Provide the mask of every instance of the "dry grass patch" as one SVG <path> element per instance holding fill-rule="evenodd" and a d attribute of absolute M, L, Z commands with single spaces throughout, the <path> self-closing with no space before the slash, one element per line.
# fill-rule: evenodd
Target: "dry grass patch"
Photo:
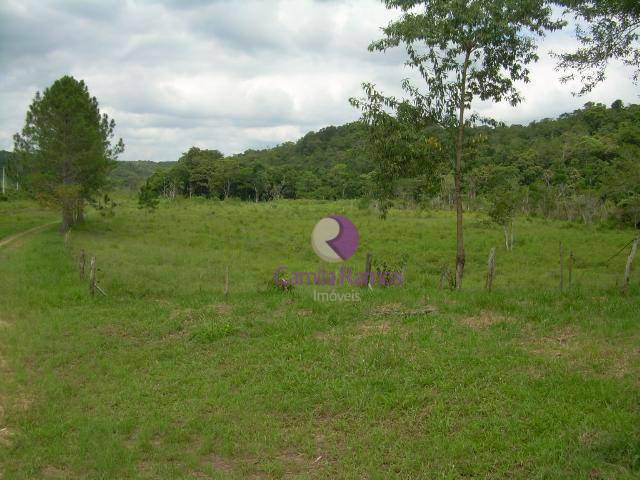
<path fill-rule="evenodd" d="M 389 303 L 375 306 L 370 311 L 370 315 L 374 317 L 388 317 L 392 316 L 411 317 L 432 314 L 437 312 L 437 308 L 430 305 L 423 305 L 413 308 L 409 308 L 400 303 Z"/>
<path fill-rule="evenodd" d="M 312 460 L 310 460 L 304 455 L 294 451 L 287 451 L 277 456 L 277 458 L 284 464 L 286 474 L 299 474 L 309 469 L 312 463 Z"/>
<path fill-rule="evenodd" d="M 223 303 L 219 303 L 221 304 L 215 304 L 209 305 L 204 309 L 211 311 L 212 311 L 219 315 L 230 315 L 233 311 L 233 306 L 229 304 Z"/>
<path fill-rule="evenodd" d="M 317 340 L 328 342 L 338 342 L 342 340 L 359 340 L 376 335 L 386 335 L 394 333 L 398 333 L 404 338 L 408 338 L 410 330 L 408 326 L 401 323 L 388 320 L 377 319 L 372 321 L 365 321 L 339 331 L 334 328 L 328 331 L 319 331 L 312 334 Z"/>
<path fill-rule="evenodd" d="M 392 328 L 391 324 L 387 321 L 381 321 L 383 322 L 372 323 L 368 323 L 360 324 L 357 329 L 361 336 L 366 336 L 379 333 L 384 334 L 388 333 Z"/>
<path fill-rule="evenodd" d="M 53 479 L 66 479 L 70 478 L 69 472 L 63 469 L 51 465 L 43 468 L 41 472 L 42 478 Z"/>
<path fill-rule="evenodd" d="M 512 318 L 490 311 L 482 311 L 477 315 L 461 318 L 461 323 L 474 330 L 484 330 L 494 325 L 504 323 L 509 323 L 514 322 Z"/>
<path fill-rule="evenodd" d="M 12 446 L 13 440 L 12 440 L 15 434 L 13 430 L 8 427 L 3 427 L 1 428 L 0 429 L 0 446 L 3 446 L 8 448 Z"/>
<path fill-rule="evenodd" d="M 215 454 L 210 454 L 203 458 L 200 467 L 202 470 L 196 471 L 191 473 L 192 476 L 196 478 L 210 478 L 210 475 L 205 472 L 212 470 L 216 472 L 230 473 L 233 471 L 233 467 L 232 463 L 220 456 Z"/>
<path fill-rule="evenodd" d="M 571 326 L 559 329 L 550 335 L 528 341 L 521 346 L 532 354 L 550 359 L 560 359 L 565 361 L 570 369 L 582 372 L 586 374 L 620 379 L 630 375 L 640 377 L 640 349 L 632 339 L 608 339 L 596 338 Z"/>
<path fill-rule="evenodd" d="M 195 315 L 196 311 L 191 308 L 180 308 L 172 311 L 170 315 L 170 320 L 191 321 L 195 320 Z"/>
<path fill-rule="evenodd" d="M 566 356 L 577 350 L 578 346 L 576 339 L 577 335 L 576 330 L 572 327 L 565 327 L 550 334 L 537 339 L 529 340 L 524 346 L 529 352 L 549 358 L 556 358 Z"/>

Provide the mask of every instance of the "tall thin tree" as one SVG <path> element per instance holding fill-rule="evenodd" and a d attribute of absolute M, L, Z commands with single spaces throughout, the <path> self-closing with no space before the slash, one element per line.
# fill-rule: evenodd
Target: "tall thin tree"
<path fill-rule="evenodd" d="M 451 134 L 454 161 L 456 220 L 456 287 L 461 289 L 465 263 L 462 192 L 465 128 L 478 120 L 478 116 L 467 114 L 474 100 L 505 101 L 515 105 L 522 101 L 515 82 L 529 82 L 529 72 L 527 65 L 537 60 L 535 37 L 562 27 L 563 21 L 554 19 L 551 7 L 542 0 L 382 0 L 388 9 L 401 9 L 401 16 L 382 29 L 384 37 L 368 46 L 371 51 L 383 51 L 403 45 L 408 56 L 406 65 L 418 71 L 426 89 L 415 86 L 408 80 L 403 81 L 403 89 L 410 97 L 410 104 L 424 118 L 441 126 Z M 380 103 L 380 94 L 369 84 L 365 84 L 365 92 L 371 103 Z M 381 102 L 390 107 L 406 106 L 408 102 Z M 354 104 L 367 108 L 363 100 Z M 372 111 L 387 114 L 379 108 Z"/>

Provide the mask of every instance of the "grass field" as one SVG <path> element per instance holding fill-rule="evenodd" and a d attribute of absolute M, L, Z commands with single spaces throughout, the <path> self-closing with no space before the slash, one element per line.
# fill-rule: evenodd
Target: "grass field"
<path fill-rule="evenodd" d="M 386 221 L 350 202 L 330 203 L 295 201 L 256 204 L 185 200 L 164 204 L 150 215 L 125 201 L 112 219 L 91 213 L 86 224 L 72 232 L 68 246 L 53 228 L 0 249 L 0 461 L 3 480 L 41 478 L 540 478 L 640 478 L 640 289 L 637 271 L 628 296 L 618 294 L 627 251 L 607 262 L 635 232 L 521 218 L 517 223 L 515 250 L 505 252 L 500 231 L 480 215 L 466 215 L 467 265 L 464 292 L 437 289 L 442 265 L 454 261 L 455 223 L 451 212 L 393 211 Z M 314 302 L 313 285 L 282 293 L 269 286 L 275 269 L 284 264 L 291 270 L 314 271 L 323 267 L 309 245 L 314 223 L 327 214 L 345 214 L 358 226 L 362 244 L 347 265 L 362 271 L 366 252 L 372 252 L 377 262 L 397 266 L 406 261 L 406 283 L 403 287 L 366 289 L 339 287 L 342 292 L 359 291 L 361 302 Z M 97 257 L 99 283 L 109 297 L 89 298 L 86 282 L 80 280 L 75 260 L 81 249 Z M 576 256 L 572 285 L 559 293 L 558 245 L 561 240 Z M 2 217 L 0 235 L 48 221 L 50 217 L 24 204 L 19 225 Z M 495 291 L 483 291 L 487 255 L 492 246 L 498 247 Z M 222 294 L 226 266 L 230 273 L 230 296 Z"/>
<path fill-rule="evenodd" d="M 23 200 L 8 202 L 0 202 L 0 239 L 19 232 L 47 223 L 57 220 L 58 216 L 55 212 L 44 210 L 32 201 Z"/>

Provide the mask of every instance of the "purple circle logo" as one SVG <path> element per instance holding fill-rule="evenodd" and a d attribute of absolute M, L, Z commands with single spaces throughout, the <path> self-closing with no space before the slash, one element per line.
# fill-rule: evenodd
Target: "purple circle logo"
<path fill-rule="evenodd" d="M 336 263 L 345 261 L 353 255 L 357 249 L 359 241 L 359 237 L 357 229 L 353 223 L 347 218 L 343 216 L 335 215 L 326 217 L 320 220 L 315 226 L 312 233 L 311 241 L 313 249 L 318 256 L 323 260 L 332 263 Z"/>

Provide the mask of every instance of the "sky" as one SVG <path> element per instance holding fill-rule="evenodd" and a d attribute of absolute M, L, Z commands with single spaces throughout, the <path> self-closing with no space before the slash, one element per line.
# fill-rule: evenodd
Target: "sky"
<path fill-rule="evenodd" d="M 307 132 L 356 120 L 360 114 L 349 105 L 348 98 L 361 95 L 361 82 L 373 82 L 385 93 L 398 94 L 401 80 L 414 74 L 402 65 L 406 58 L 401 48 L 383 54 L 368 52 L 367 45 L 381 36 L 380 29 L 398 14 L 385 9 L 380 0 L 57 0 L 1 0 L 0 5 L 0 149 L 12 150 L 13 134 L 22 129 L 27 108 L 36 93 L 67 73 L 84 80 L 104 111 L 117 122 L 116 133 L 127 145 L 122 160 L 173 161 L 192 146 L 221 150 L 226 155 L 297 140 Z M 608 70 L 607 80 L 586 97 L 573 97 L 576 85 L 561 84 L 549 51 L 561 51 L 575 47 L 571 28 L 548 36 L 540 43 L 540 60 L 532 69 L 532 82 L 519 86 L 526 100 L 515 108 L 506 104 L 476 103 L 473 110 L 502 122 L 521 124 L 575 110 L 590 100 L 610 104 L 618 98 L 627 103 L 640 103 L 638 87 L 631 82 L 631 71 L 614 62 Z"/>

